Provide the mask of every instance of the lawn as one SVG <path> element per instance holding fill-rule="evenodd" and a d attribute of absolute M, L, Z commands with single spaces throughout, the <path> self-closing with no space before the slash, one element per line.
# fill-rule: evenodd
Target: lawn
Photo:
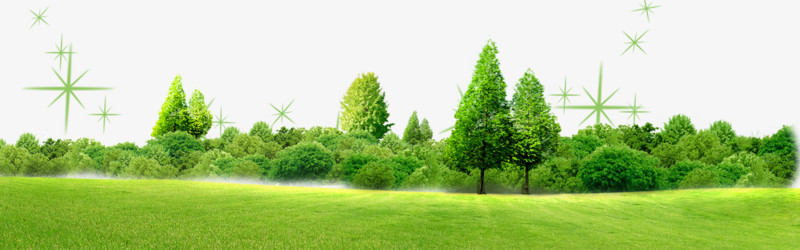
<path fill-rule="evenodd" d="M 626 193 L 551 195 L 488 195 L 377 191 L 293 187 L 168 180 L 111 180 L 7 177 L 0 179 L 0 248 L 349 248 L 675 248 L 752 248 L 783 249 L 800 247 L 800 189 L 716 189 Z"/>

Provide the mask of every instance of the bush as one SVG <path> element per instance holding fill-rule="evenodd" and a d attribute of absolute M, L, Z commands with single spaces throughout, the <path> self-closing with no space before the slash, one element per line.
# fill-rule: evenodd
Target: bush
<path fill-rule="evenodd" d="M 656 169 L 657 159 L 641 151 L 631 149 L 626 146 L 605 146 L 598 149 L 587 157 L 583 162 L 578 175 L 589 190 L 598 191 L 639 191 L 654 190 L 659 188 L 660 171 Z"/>
<path fill-rule="evenodd" d="M 450 191 L 473 192 L 475 191 L 475 179 L 464 173 L 452 170 L 441 165 L 431 165 L 429 166 L 424 166 L 417 169 L 405 179 L 401 186 L 405 189 L 418 190 L 435 190 Z"/>
<path fill-rule="evenodd" d="M 250 137 L 251 136 L 255 136 L 259 138 L 265 143 L 271 141 L 272 141 L 273 137 L 272 129 L 266 122 L 262 121 L 257 121 L 253 126 L 249 132 Z"/>
<path fill-rule="evenodd" d="M 259 175 L 262 176 L 267 176 L 269 172 L 271 167 L 271 163 L 270 159 L 262 155 L 250 155 L 243 157 L 242 160 L 251 161 L 257 165 L 259 169 Z"/>
<path fill-rule="evenodd" d="M 342 177 L 347 181 L 352 181 L 354 177 L 358 172 L 361 168 L 370 162 L 378 161 L 381 159 L 376 156 L 365 154 L 354 154 L 341 162 L 342 173 Z"/>
<path fill-rule="evenodd" d="M 582 192 L 586 190 L 581 179 L 577 177 L 581 162 L 574 158 L 555 157 L 547 161 L 537 168 L 531 170 L 530 175 L 530 188 L 535 192 L 539 191 L 548 193 L 555 192 Z"/>
<path fill-rule="evenodd" d="M 40 152 L 50 159 L 54 159 L 65 155 L 69 152 L 71 140 L 63 140 L 59 139 L 54 141 L 52 138 L 48 138 L 43 144 L 40 148 Z"/>
<path fill-rule="evenodd" d="M 230 144 L 225 147 L 225 151 L 229 153 L 233 156 L 239 158 L 249 155 L 253 154 L 264 155 L 266 154 L 266 149 L 264 143 L 261 138 L 257 136 L 245 134 L 237 134 L 234 138 L 231 144 Z"/>
<path fill-rule="evenodd" d="M 162 166 L 157 161 L 153 159 L 149 159 L 145 157 L 137 156 L 130 160 L 128 166 L 123 173 L 122 176 L 128 177 L 139 178 L 157 178 L 161 179 L 168 178 L 173 178 L 177 176 L 178 170 L 172 166 L 168 165 Z"/>
<path fill-rule="evenodd" d="M 226 152 L 222 151 L 218 149 L 214 149 L 206 152 L 200 158 L 199 162 L 192 168 L 186 171 L 184 177 L 197 178 L 209 178 L 218 177 L 222 175 L 222 170 L 218 166 L 213 163 L 218 160 L 224 158 L 232 158 L 230 154 Z"/>
<path fill-rule="evenodd" d="M 423 166 L 423 162 L 416 158 L 407 156 L 396 156 L 391 159 L 391 161 L 396 164 L 392 165 L 395 178 L 395 187 L 399 187 L 407 177 L 413 173 L 417 169 Z"/>
<path fill-rule="evenodd" d="M 715 169 L 717 170 L 717 174 L 719 178 L 720 186 L 730 187 L 734 186 L 739 179 L 747 173 L 747 169 L 741 164 L 737 163 L 732 163 L 724 162 L 717 165 Z"/>
<path fill-rule="evenodd" d="M 384 162 L 373 161 L 368 163 L 362 168 L 358 172 L 353 179 L 353 185 L 357 187 L 371 189 L 390 189 L 395 183 L 395 178 L 392 167 Z"/>
<path fill-rule="evenodd" d="M 262 171 L 258 165 L 252 161 L 248 160 L 241 160 L 236 163 L 233 168 L 231 172 L 231 177 L 250 179 L 257 179 L 261 177 Z"/>
<path fill-rule="evenodd" d="M 48 163 L 49 159 L 44 155 L 40 153 L 36 153 L 30 155 L 24 165 L 22 172 L 24 175 L 31 176 L 46 176 L 52 174 L 52 172 L 49 168 Z"/>
<path fill-rule="evenodd" d="M 223 144 L 228 144 L 232 143 L 236 135 L 241 134 L 240 130 L 238 128 L 234 127 L 227 127 L 229 128 L 225 128 L 221 136 L 220 137 L 222 140 Z"/>
<path fill-rule="evenodd" d="M 720 183 L 718 175 L 714 172 L 707 169 L 709 168 L 696 168 L 687 174 L 684 178 L 680 183 L 680 188 L 708 188 L 719 187 Z"/>
<path fill-rule="evenodd" d="M 12 176 L 21 174 L 27 163 L 30 156 L 29 152 L 23 148 L 18 148 L 14 146 L 4 146 L 0 148 L 0 175 L 5 176 Z"/>
<path fill-rule="evenodd" d="M 691 172 L 696 169 L 706 168 L 710 166 L 702 162 L 696 161 L 683 160 L 675 164 L 669 168 L 667 179 L 670 188 L 679 187 L 686 176 Z"/>
<path fill-rule="evenodd" d="M 288 129 L 285 127 L 281 127 L 274 136 L 273 140 L 279 144 L 282 148 L 286 148 L 291 146 L 296 145 L 303 139 L 303 135 L 304 129 L 300 128 L 292 128 Z"/>
<path fill-rule="evenodd" d="M 319 143 L 301 143 L 297 145 L 289 147 L 278 153 L 278 157 L 274 162 L 272 172 L 272 176 L 278 179 L 290 180 L 309 179 L 313 179 L 325 176 L 331 169 L 334 164 L 332 153 Z"/>
<path fill-rule="evenodd" d="M 201 141 L 197 139 L 193 136 L 186 132 L 182 131 L 178 131 L 174 132 L 169 132 L 159 136 L 155 139 L 148 140 L 148 145 L 159 145 L 163 147 L 169 154 L 173 158 L 177 157 L 183 153 L 186 153 L 196 151 L 204 152 L 205 150 L 203 145 Z"/>

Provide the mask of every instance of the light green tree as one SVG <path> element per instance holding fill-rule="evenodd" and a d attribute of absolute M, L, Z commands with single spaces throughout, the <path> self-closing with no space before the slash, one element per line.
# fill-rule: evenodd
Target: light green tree
<path fill-rule="evenodd" d="M 173 81 L 166 99 L 162 105 L 158 120 L 150 136 L 156 137 L 170 132 L 179 131 L 188 131 L 189 115 L 185 99 L 185 95 L 181 81 L 181 76 L 177 75 Z"/>
<path fill-rule="evenodd" d="M 347 131 L 363 130 L 367 131 L 378 139 L 382 138 L 385 133 L 388 132 L 393 123 L 388 123 L 389 114 L 387 110 L 388 106 L 385 102 L 385 92 L 382 91 L 377 77 L 373 72 L 363 74 L 359 77 L 355 79 L 346 92 L 341 103 L 341 117 L 340 121 L 342 130 Z"/>
<path fill-rule="evenodd" d="M 427 141 L 432 139 L 433 132 L 432 131 L 429 124 L 428 120 L 425 118 L 424 117 L 422 121 L 420 124 L 420 133 L 422 140 L 423 141 Z"/>
<path fill-rule="evenodd" d="M 205 102 L 203 94 L 199 90 L 195 90 L 192 95 L 189 105 L 188 110 L 189 118 L 187 132 L 192 135 L 196 138 L 202 137 L 206 135 L 212 126 L 213 120 L 213 116 L 209 110 Z"/>
<path fill-rule="evenodd" d="M 682 114 L 678 114 L 670 118 L 668 122 L 664 124 L 664 127 L 662 131 L 659 135 L 662 142 L 677 144 L 683 136 L 689 135 L 693 135 L 697 133 L 697 131 L 688 116 Z"/>
<path fill-rule="evenodd" d="M 403 141 L 410 144 L 418 144 L 421 138 L 419 120 L 416 113 L 418 112 L 414 111 L 409 119 L 408 123 L 404 131 L 403 136 Z"/>
<path fill-rule="evenodd" d="M 445 154 L 451 161 L 456 169 L 463 171 L 478 169 L 480 173 L 478 194 L 485 194 L 484 178 L 486 169 L 499 168 L 502 162 L 506 160 L 509 153 L 509 148 L 511 129 L 510 113 L 505 91 L 506 86 L 499 67 L 499 62 L 496 56 L 498 52 L 496 45 L 490 39 L 484 47 L 477 62 L 471 83 L 460 103 L 455 115 L 456 125 L 449 138 L 445 150 Z"/>
<path fill-rule="evenodd" d="M 551 155 L 557 147 L 559 139 L 560 125 L 556 122 L 556 118 L 551 112 L 550 105 L 545 101 L 543 93 L 544 89 L 542 85 L 529 68 L 520 79 L 516 86 L 511 105 L 513 126 L 513 159 L 517 165 L 522 166 L 524 171 L 524 181 L 522 191 L 523 194 L 529 194 L 529 172 L 535 166 L 541 163 Z"/>

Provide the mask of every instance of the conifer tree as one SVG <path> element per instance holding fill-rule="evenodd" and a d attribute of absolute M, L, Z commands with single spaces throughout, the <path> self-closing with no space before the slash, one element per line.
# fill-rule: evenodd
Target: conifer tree
<path fill-rule="evenodd" d="M 385 92 L 382 91 L 377 77 L 373 72 L 363 74 L 359 77 L 355 79 L 346 92 L 341 103 L 341 117 L 340 121 L 342 130 L 348 132 L 358 130 L 363 130 L 368 132 L 380 140 L 389 130 L 393 123 L 388 123 L 389 114 L 387 110 L 388 106 L 385 102 Z"/>
<path fill-rule="evenodd" d="M 212 125 L 213 120 L 213 116 L 209 110 L 204 100 L 204 96 L 199 90 L 195 90 L 192 95 L 189 105 L 188 109 L 189 119 L 188 125 L 187 132 L 192 135 L 196 138 L 199 138 L 206 135 L 210 129 Z"/>
<path fill-rule="evenodd" d="M 181 81 L 181 76 L 177 75 L 173 81 L 166 99 L 162 105 L 158 120 L 150 136 L 156 137 L 170 132 L 179 131 L 188 131 L 189 115 L 185 99 L 185 95 Z"/>
<path fill-rule="evenodd" d="M 427 119 L 423 118 L 423 119 L 420 125 L 420 133 L 422 141 L 427 141 L 432 139 L 433 132 L 432 131 L 429 125 L 429 123 Z"/>
<path fill-rule="evenodd" d="M 455 168 L 462 171 L 467 171 L 471 169 L 478 169 L 480 174 L 478 194 L 485 194 L 484 177 L 486 169 L 499 168 L 502 162 L 508 158 L 511 133 L 510 111 L 505 92 L 506 86 L 499 67 L 499 62 L 496 56 L 498 51 L 495 43 L 490 40 L 485 46 L 475 67 L 472 80 L 455 114 L 456 122 L 455 127 L 448 140 L 445 155 L 452 160 Z"/>
<path fill-rule="evenodd" d="M 419 121 L 417 116 L 417 112 L 415 110 L 409 119 L 408 123 L 404 131 L 403 136 L 403 141 L 412 145 L 418 144 L 421 138 Z"/>

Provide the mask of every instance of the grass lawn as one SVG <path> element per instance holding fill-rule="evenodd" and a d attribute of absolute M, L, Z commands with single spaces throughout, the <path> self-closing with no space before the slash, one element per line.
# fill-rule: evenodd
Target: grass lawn
<path fill-rule="evenodd" d="M 104 180 L 8 177 L 0 179 L 0 248 L 285 248 L 642 248 L 734 248 L 787 249 L 800 247 L 800 189 L 717 189 L 627 193 L 552 195 L 488 195 L 349 190 L 217 183 L 171 180 Z"/>

